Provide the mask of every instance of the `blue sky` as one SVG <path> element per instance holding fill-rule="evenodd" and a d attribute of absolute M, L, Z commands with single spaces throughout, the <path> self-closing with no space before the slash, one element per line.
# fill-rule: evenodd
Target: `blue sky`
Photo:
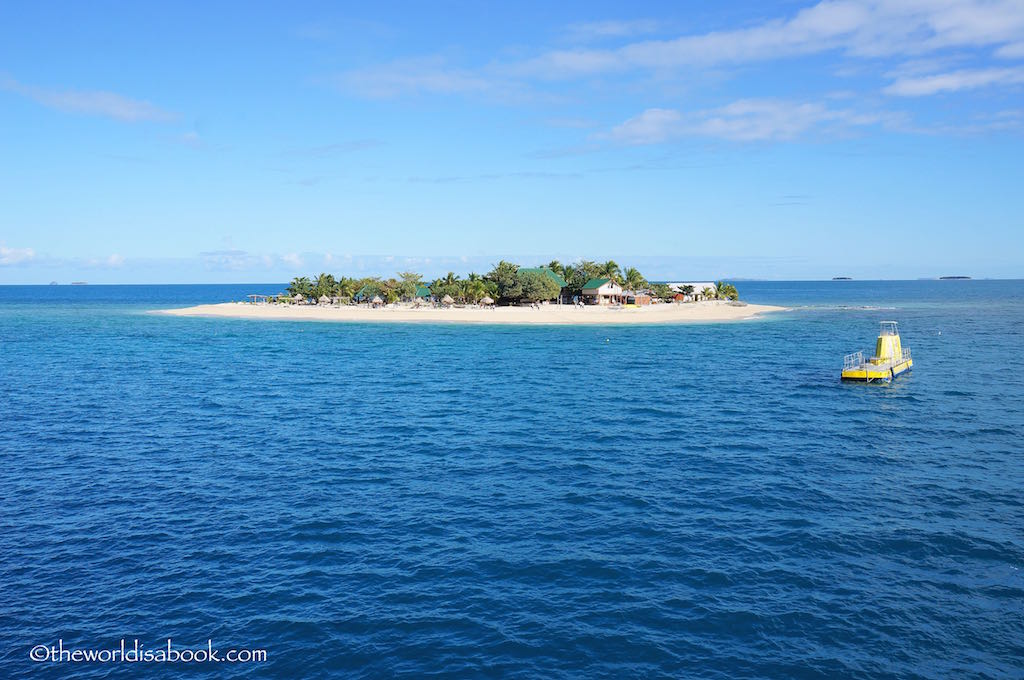
<path fill-rule="evenodd" d="M 756 277 L 761 278 L 911 278 L 949 274 L 1024 278 L 1024 3 L 1019 0 L 845 0 L 832 2 L 294 3 L 5 3 L 0 6 L 0 283 L 284 281 L 298 274 L 482 271 L 502 256 L 533 265 L 550 259 L 613 258 L 654 278 Z"/>

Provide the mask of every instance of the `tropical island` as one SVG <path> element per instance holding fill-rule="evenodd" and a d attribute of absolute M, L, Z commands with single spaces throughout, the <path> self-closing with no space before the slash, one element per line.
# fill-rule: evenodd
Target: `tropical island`
<path fill-rule="evenodd" d="M 634 267 L 624 269 L 612 260 L 602 263 L 583 260 L 569 265 L 554 261 L 533 268 L 501 260 L 488 274 L 470 273 L 464 279 L 452 272 L 429 282 L 416 272 L 399 272 L 393 277 L 348 277 L 322 273 L 314 278 L 296 276 L 284 291 L 276 295 L 249 294 L 247 301 L 205 305 L 163 312 L 181 316 L 217 316 L 270 319 L 357 321 L 428 321 L 473 323 L 552 324 L 669 323 L 739 320 L 782 308 L 740 302 L 737 287 L 725 281 L 707 282 L 650 282 Z"/>

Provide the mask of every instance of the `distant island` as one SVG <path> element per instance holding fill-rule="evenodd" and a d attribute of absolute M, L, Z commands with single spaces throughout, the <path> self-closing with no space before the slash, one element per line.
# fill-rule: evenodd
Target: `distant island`
<path fill-rule="evenodd" d="M 416 272 L 400 272 L 394 277 L 348 277 L 322 273 L 314 278 L 295 277 L 284 292 L 274 295 L 249 294 L 247 302 L 212 304 L 164 312 L 173 315 L 352 321 L 444 321 L 474 323 L 633 323 L 742 320 L 780 307 L 740 303 L 737 288 L 727 281 L 650 283 L 637 268 L 622 268 L 614 261 L 599 263 L 585 260 L 564 265 L 557 261 L 530 268 L 502 260 L 488 274 L 470 273 L 464 279 L 452 272 L 428 282 Z"/>
<path fill-rule="evenodd" d="M 849 281 L 853 279 L 850 277 L 842 276 L 838 276 L 831 279 L 834 281 Z"/>
<path fill-rule="evenodd" d="M 972 277 L 968 276 L 940 276 L 938 280 L 971 280 Z"/>

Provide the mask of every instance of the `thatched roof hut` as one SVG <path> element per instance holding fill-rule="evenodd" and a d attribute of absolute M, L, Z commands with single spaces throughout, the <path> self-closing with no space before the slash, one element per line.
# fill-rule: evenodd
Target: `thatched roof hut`
<path fill-rule="evenodd" d="M 331 302 L 331 298 L 325 294 L 321 295 L 318 299 L 319 304 L 330 304 Z"/>
<path fill-rule="evenodd" d="M 375 296 L 372 300 L 372 303 L 376 305 L 377 304 L 382 304 L 383 302 L 382 298 L 378 295 L 379 296 Z"/>
<path fill-rule="evenodd" d="M 297 303 L 301 303 L 304 299 L 304 297 L 301 293 L 297 293 L 292 296 L 292 301 Z"/>
<path fill-rule="evenodd" d="M 446 305 L 450 305 L 454 303 L 454 299 L 449 295 L 446 294 L 442 299 L 442 303 Z"/>
<path fill-rule="evenodd" d="M 486 296 L 480 300 L 480 303 L 484 305 L 492 305 L 494 304 L 494 300 L 488 296 Z"/>

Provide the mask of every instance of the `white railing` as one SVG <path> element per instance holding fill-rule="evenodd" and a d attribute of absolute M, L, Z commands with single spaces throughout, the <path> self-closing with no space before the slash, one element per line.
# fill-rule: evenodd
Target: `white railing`
<path fill-rule="evenodd" d="M 860 367 L 865 363 L 862 350 L 854 353 L 844 356 L 844 370 L 854 369 Z"/>
<path fill-rule="evenodd" d="M 901 363 L 904 362 L 910 361 L 912 358 L 911 350 L 908 348 L 902 348 Z"/>

